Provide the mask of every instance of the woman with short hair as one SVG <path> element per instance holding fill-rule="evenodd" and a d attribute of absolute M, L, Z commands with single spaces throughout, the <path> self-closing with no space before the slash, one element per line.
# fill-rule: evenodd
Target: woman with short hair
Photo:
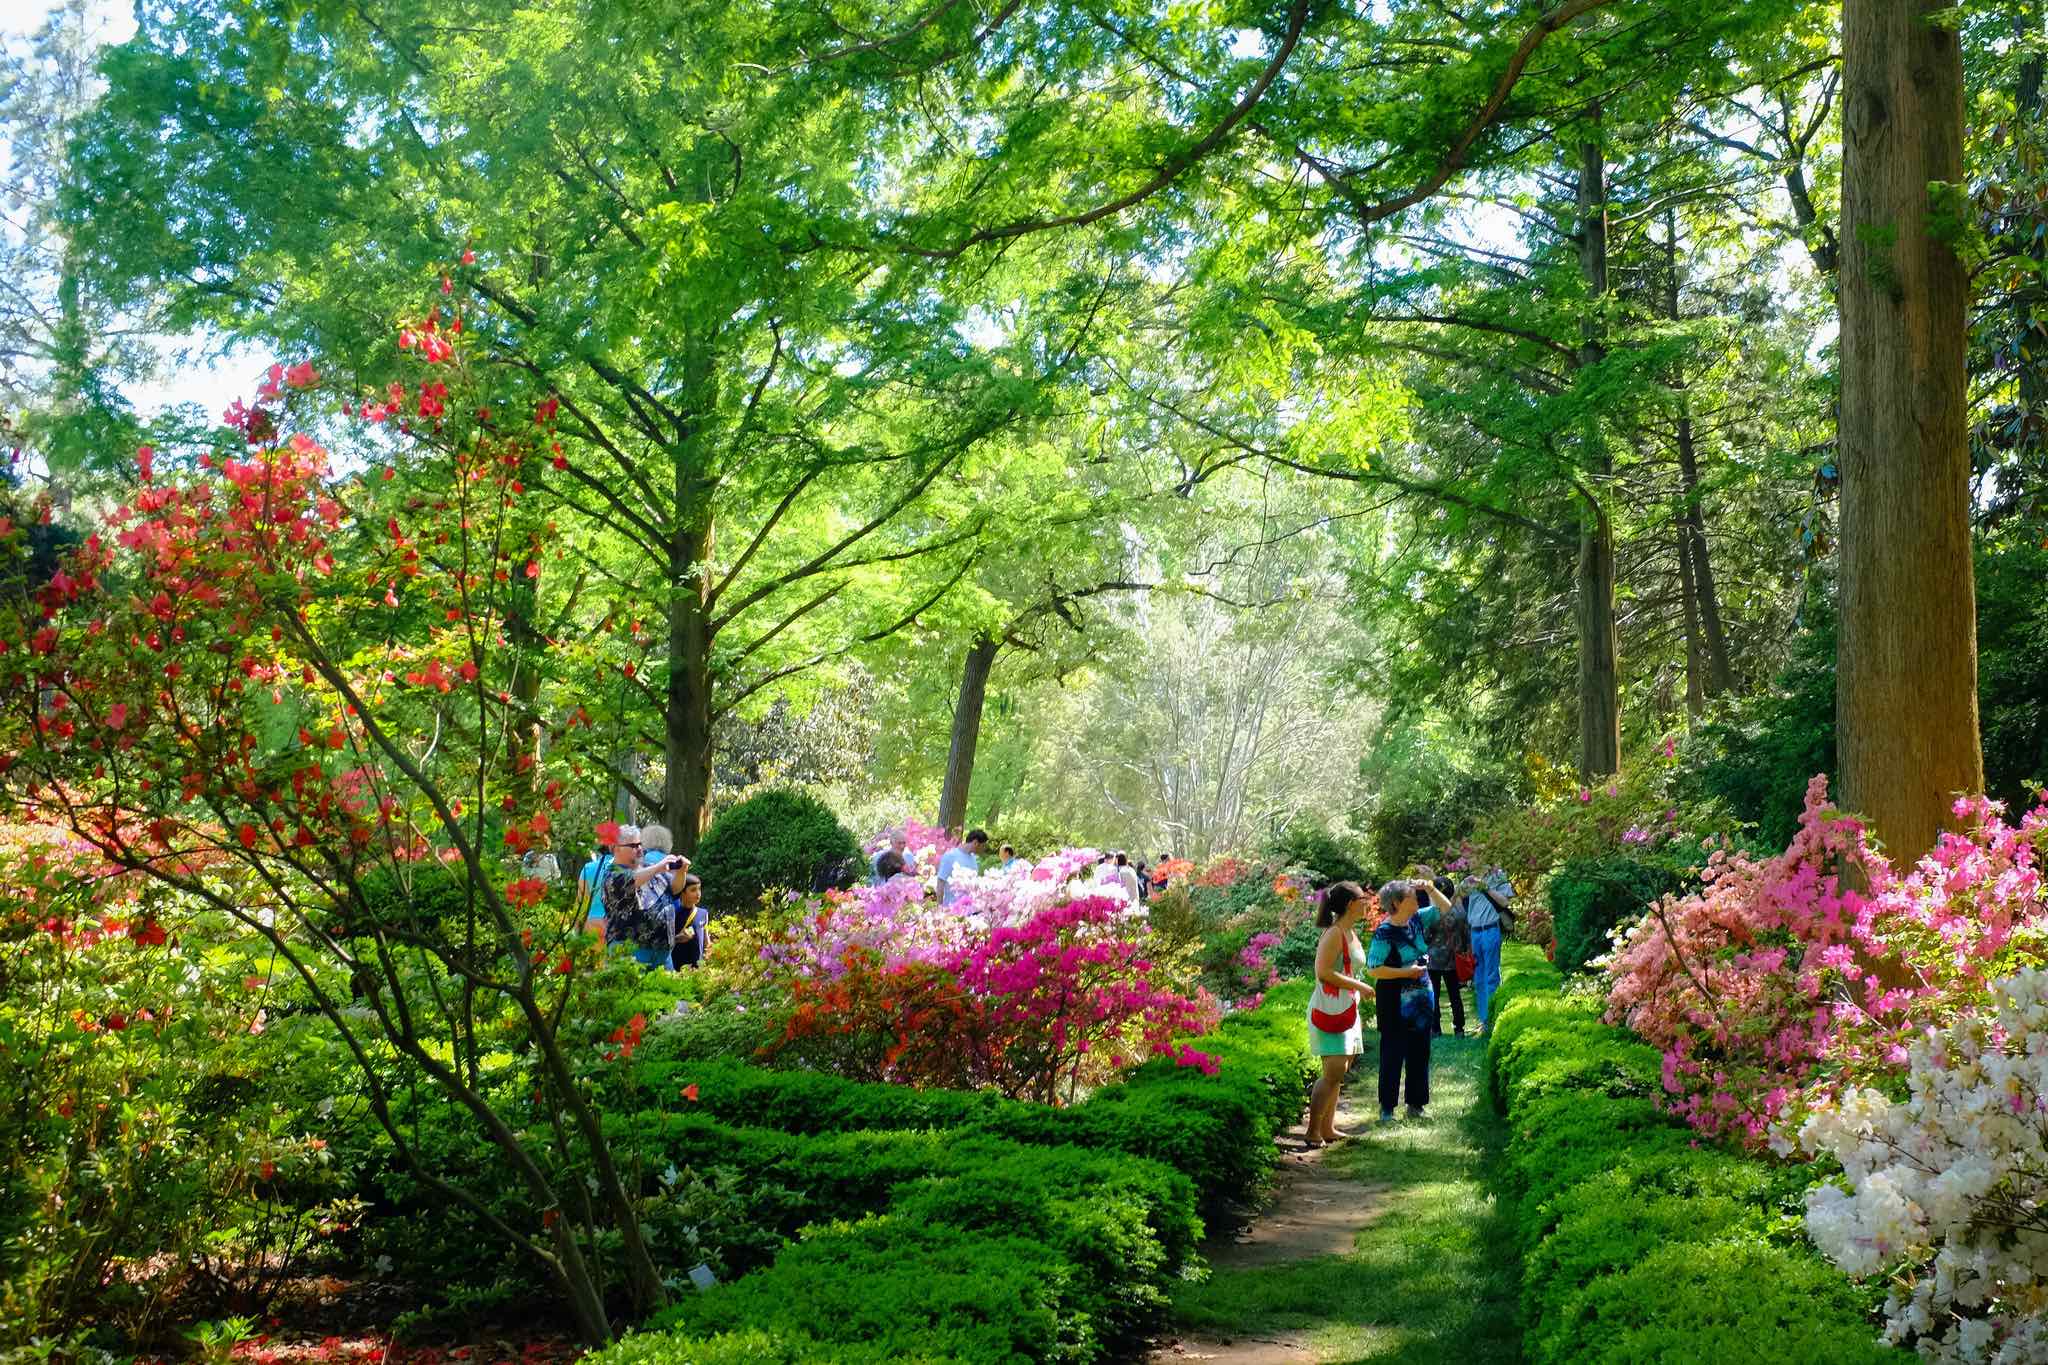
<path fill-rule="evenodd" d="M 1379 902 L 1388 915 L 1375 930 L 1365 958 L 1367 973 L 1373 980 L 1376 1024 L 1380 1035 L 1378 1096 L 1381 1122 L 1391 1122 L 1405 1082 L 1409 1118 L 1424 1119 L 1429 1096 L 1430 1027 L 1435 1013 L 1427 982 L 1429 969 L 1426 936 L 1449 902 L 1430 880 L 1390 881 L 1379 891 Z"/>

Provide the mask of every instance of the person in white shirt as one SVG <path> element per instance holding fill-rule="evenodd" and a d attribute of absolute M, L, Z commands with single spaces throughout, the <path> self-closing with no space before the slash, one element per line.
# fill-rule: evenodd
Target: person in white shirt
<path fill-rule="evenodd" d="M 1130 903 L 1136 905 L 1139 900 L 1138 878 L 1136 870 L 1125 852 L 1119 851 L 1114 856 L 1115 879 L 1123 888 Z"/>
<path fill-rule="evenodd" d="M 962 845 L 949 850 L 940 858 L 937 873 L 937 891 L 941 904 L 951 904 L 966 894 L 964 888 L 957 888 L 952 884 L 961 871 L 979 872 L 979 856 L 986 848 L 988 836 L 984 829 L 971 830 Z"/>

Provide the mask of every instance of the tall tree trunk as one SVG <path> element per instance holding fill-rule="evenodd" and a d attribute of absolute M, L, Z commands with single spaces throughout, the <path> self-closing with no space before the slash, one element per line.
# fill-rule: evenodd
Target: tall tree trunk
<path fill-rule="evenodd" d="M 1614 774 L 1620 767 L 1619 647 L 1615 608 L 1615 553 L 1611 520 L 1600 501 L 1601 487 L 1612 474 L 1612 457 L 1596 413 L 1584 418 L 1585 482 L 1581 487 L 1581 530 L 1576 589 L 1579 667 L 1580 770 L 1589 779 Z M 1581 266 L 1587 286 L 1589 312 L 1577 361 L 1581 368 L 1597 364 L 1606 354 L 1598 312 L 1609 290 L 1604 149 L 1597 140 L 1583 142 L 1577 189 L 1577 234 Z"/>
<path fill-rule="evenodd" d="M 1686 646 L 1686 704 L 1689 715 L 1696 719 L 1703 714 L 1705 706 L 1705 653 L 1701 632 L 1696 591 L 1688 542 L 1689 532 L 1681 519 L 1674 527 L 1676 557 L 1680 582 Z"/>
<path fill-rule="evenodd" d="M 1682 494 L 1680 550 L 1690 577 L 1687 586 L 1692 595 L 1705 666 L 1704 693 L 1710 699 L 1733 689 L 1733 673 L 1704 526 L 1695 435 L 1689 409 L 1689 392 L 1682 365 L 1675 370 L 1671 383 L 1680 398 L 1675 440 Z M 1673 322 L 1681 321 L 1679 268 L 1675 210 L 1666 208 L 1666 314 Z"/>
<path fill-rule="evenodd" d="M 1977 665 L 1965 389 L 1966 276 L 1958 257 L 1931 229 L 1930 182 L 1962 180 L 1962 67 L 1958 35 L 1930 18 L 1946 8 L 1944 0 L 1845 0 L 1843 12 L 1844 110 L 1839 440 L 1842 487 L 1837 719 L 1842 801 L 1868 816 L 1897 859 L 1912 860 L 1929 848 L 1948 819 L 1951 794 L 1984 786 L 1977 709 Z"/>
<path fill-rule="evenodd" d="M 964 825 L 988 682 L 1000 645 L 996 640 L 980 636 L 966 651 L 958 700 L 955 708 L 947 763 L 939 810 L 939 824 L 947 830 L 960 830 Z"/>
<path fill-rule="evenodd" d="M 677 530 L 671 545 L 671 590 L 665 736 L 666 764 L 662 810 L 672 833 L 676 851 L 692 855 L 708 826 L 712 785 L 712 684 L 710 662 L 714 635 L 708 601 L 709 576 L 700 571 L 713 550 L 713 530 L 708 511 L 697 518 L 698 525 Z"/>
<path fill-rule="evenodd" d="M 1677 422 L 1676 444 L 1685 505 L 1681 519 L 1682 543 L 1689 566 L 1699 614 L 1700 634 L 1706 667 L 1705 691 L 1709 699 L 1731 691 L 1735 682 L 1710 558 L 1700 501 L 1698 460 L 1693 427 L 1689 415 L 1681 415 Z"/>

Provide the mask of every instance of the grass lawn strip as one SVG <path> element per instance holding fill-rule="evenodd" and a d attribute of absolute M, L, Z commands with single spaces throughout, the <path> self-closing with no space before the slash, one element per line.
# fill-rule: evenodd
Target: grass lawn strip
<path fill-rule="evenodd" d="M 1433 1064 L 1431 1119 L 1380 1126 L 1371 1110 L 1377 1060 L 1371 1036 L 1346 1095 L 1354 1139 L 1325 1156 L 1329 1169 L 1353 1180 L 1357 1197 L 1381 1206 L 1360 1228 L 1350 1251 L 1274 1265 L 1233 1267 L 1225 1256 L 1208 1282 L 1184 1286 L 1174 1297 L 1175 1325 L 1188 1350 L 1155 1352 L 1155 1361 L 1206 1359 L 1254 1365 L 1262 1361 L 1345 1362 L 1400 1361 L 1414 1365 L 1504 1365 L 1519 1360 L 1518 1281 L 1511 1216 L 1492 1196 L 1504 1129 L 1483 1092 L 1484 1055 L 1478 1040 L 1439 1039 Z M 1285 1343 L 1295 1354 L 1275 1354 L 1275 1343 Z"/>

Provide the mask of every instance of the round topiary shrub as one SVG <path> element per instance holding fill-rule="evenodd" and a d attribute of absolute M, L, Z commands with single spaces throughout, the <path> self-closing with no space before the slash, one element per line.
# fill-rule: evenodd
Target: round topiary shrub
<path fill-rule="evenodd" d="M 859 874 L 861 854 L 857 840 L 823 803 L 798 791 L 768 790 L 739 803 L 719 816 L 701 841 L 691 870 L 703 879 L 705 904 L 718 915 L 748 912 L 757 907 L 763 894 L 772 890 L 809 891 L 822 880 L 831 885 L 844 884 L 848 873 Z"/>

